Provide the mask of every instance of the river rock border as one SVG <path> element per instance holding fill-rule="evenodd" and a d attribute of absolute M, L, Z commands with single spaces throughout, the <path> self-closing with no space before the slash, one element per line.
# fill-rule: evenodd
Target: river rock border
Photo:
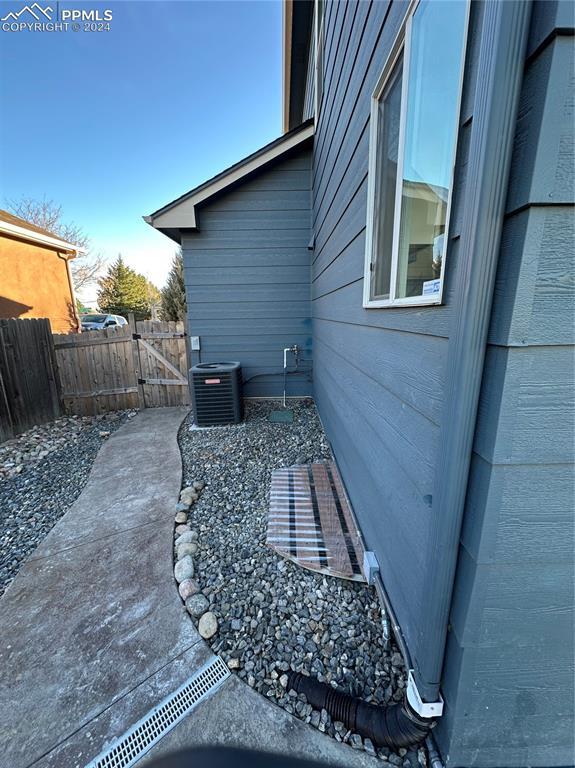
<path fill-rule="evenodd" d="M 191 485 L 181 489 L 179 501 L 176 505 L 174 540 L 174 574 L 178 587 L 178 591 L 187 611 L 195 621 L 199 632 L 202 638 L 209 640 L 216 634 L 218 627 L 217 618 L 213 612 L 209 611 L 209 601 L 202 593 L 195 577 L 194 555 L 198 552 L 198 533 L 191 528 L 189 517 L 192 505 L 197 502 L 205 486 L 204 481 L 194 481 Z"/>
<path fill-rule="evenodd" d="M 366 586 L 329 577 L 303 569 L 271 550 L 266 543 L 268 496 L 273 468 L 328 460 L 333 458 L 314 404 L 308 400 L 289 402 L 295 417 L 289 426 L 274 424 L 268 417 L 278 404 L 273 401 L 246 401 L 243 423 L 214 429 L 197 429 L 191 414 L 182 424 L 178 436 L 182 457 L 184 487 L 179 501 L 175 553 L 178 583 L 187 611 L 211 647 L 248 686 L 289 713 L 332 738 L 380 758 L 383 763 L 405 768 L 426 766 L 424 750 L 376 747 L 370 740 L 348 730 L 342 722 L 334 721 L 326 710 L 314 710 L 303 695 L 287 689 L 289 670 L 305 673 L 374 704 L 382 705 L 403 700 L 406 674 L 400 652 L 382 638 L 381 609 L 374 591 Z"/>

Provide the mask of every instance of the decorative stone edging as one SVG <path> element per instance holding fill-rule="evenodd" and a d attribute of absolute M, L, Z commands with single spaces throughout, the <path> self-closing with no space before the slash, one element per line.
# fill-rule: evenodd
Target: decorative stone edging
<path fill-rule="evenodd" d="M 201 637 L 207 640 L 213 637 L 217 633 L 218 627 L 217 617 L 209 609 L 209 600 L 201 593 L 199 583 L 194 579 L 195 569 L 193 557 L 198 552 L 198 533 L 192 529 L 189 520 L 189 515 L 192 505 L 197 502 L 205 486 L 204 481 L 194 481 L 191 485 L 182 489 L 178 503 L 176 503 L 174 552 L 175 556 L 174 575 L 178 585 L 178 590 L 188 612 L 192 618 L 196 620 L 198 630 Z"/>
<path fill-rule="evenodd" d="M 333 720 L 326 710 L 314 710 L 303 695 L 289 689 L 288 671 L 303 672 L 376 705 L 401 701 L 406 679 L 402 656 L 392 644 L 386 644 L 381 630 L 381 609 L 374 591 L 365 585 L 329 577 L 301 568 L 280 556 L 266 545 L 267 516 L 271 473 L 277 467 L 331 460 L 331 453 L 315 408 L 309 401 L 290 402 L 295 421 L 287 427 L 269 421 L 269 412 L 278 406 L 272 401 L 247 402 L 243 423 L 222 428 L 201 430 L 194 427 L 191 414 L 182 424 L 178 436 L 182 457 L 184 483 L 193 487 L 193 480 L 201 476 L 208 492 L 190 504 L 185 521 L 199 548 L 191 557 L 196 568 L 194 593 L 206 596 L 218 627 L 208 643 L 245 684 L 290 714 L 337 741 L 380 758 L 382 762 L 402 768 L 419 768 L 426 763 L 423 749 L 392 751 L 348 730 L 342 721 Z"/>

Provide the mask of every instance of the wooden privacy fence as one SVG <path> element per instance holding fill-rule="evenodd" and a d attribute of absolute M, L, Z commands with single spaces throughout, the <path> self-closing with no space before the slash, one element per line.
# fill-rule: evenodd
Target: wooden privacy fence
<path fill-rule="evenodd" d="M 61 414 L 60 403 L 50 323 L 48 319 L 0 319 L 0 441 L 7 440 L 37 424 L 53 420 Z"/>
<path fill-rule="evenodd" d="M 62 398 L 66 412 L 83 415 L 96 414 L 119 409 L 185 405 L 190 403 L 188 384 L 186 344 L 186 336 L 183 323 L 152 321 L 142 321 L 125 327 L 112 328 L 75 335 L 54 335 L 54 345 Z"/>

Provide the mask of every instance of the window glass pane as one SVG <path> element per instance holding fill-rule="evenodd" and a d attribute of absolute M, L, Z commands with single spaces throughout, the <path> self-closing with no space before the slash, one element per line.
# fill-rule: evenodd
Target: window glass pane
<path fill-rule="evenodd" d="M 372 298 L 389 298 L 394 212 L 398 156 L 402 79 L 402 61 L 400 60 L 396 65 L 379 102 L 377 149 L 378 162 L 376 176 L 376 193 L 375 198 L 376 214 L 374 218 L 374 227 L 373 240 L 376 249 L 374 255 L 375 263 L 371 291 Z"/>
<path fill-rule="evenodd" d="M 439 280 L 446 242 L 445 227 L 457 127 L 462 48 L 464 41 L 466 3 L 462 1 L 422 0 L 413 17 L 410 46 L 402 188 L 396 297 L 401 298 L 439 293 Z"/>

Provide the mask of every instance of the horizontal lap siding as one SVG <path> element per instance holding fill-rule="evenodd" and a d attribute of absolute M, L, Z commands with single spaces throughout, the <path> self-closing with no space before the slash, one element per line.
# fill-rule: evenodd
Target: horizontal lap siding
<path fill-rule="evenodd" d="M 442 691 L 451 704 L 436 733 L 442 747 L 449 750 L 452 765 L 507 766 L 573 766 L 575 759 L 573 727 L 574 677 L 574 484 L 575 282 L 573 274 L 573 240 L 575 229 L 573 159 L 573 37 L 573 6 L 567 2 L 535 2 L 518 118 L 512 166 L 470 474 Z"/>
<path fill-rule="evenodd" d="M 305 149 L 263 170 L 240 186 L 212 201 L 199 211 L 199 232 L 184 234 L 183 246 L 188 312 L 189 334 L 200 337 L 202 363 L 238 359 L 242 364 L 246 396 L 279 397 L 283 391 L 283 349 L 297 343 L 301 350 L 301 375 L 287 377 L 287 394 L 295 396 L 311 395 L 312 389 L 312 354 L 310 292 L 310 212 L 311 152 Z M 193 352 L 193 364 L 199 362 L 200 354 Z"/>
<path fill-rule="evenodd" d="M 536 3 L 516 144 L 479 413 L 442 691 L 447 711 L 437 730 L 443 753 L 453 766 L 564 765 L 572 741 L 550 712 L 568 713 L 572 660 L 570 565 L 566 560 L 573 551 L 571 457 L 573 413 L 566 408 L 572 383 L 573 303 L 572 248 L 573 224 L 566 206 L 572 198 L 572 179 L 569 174 L 571 101 L 566 96 L 570 71 L 568 40 L 559 35 L 569 17 L 565 3 Z M 472 5 L 444 289 L 445 303 L 440 308 L 362 309 L 367 191 L 370 98 L 402 20 L 405 3 L 348 2 L 328 16 L 324 94 L 316 131 L 313 166 L 313 256 L 311 289 L 314 342 L 314 390 L 318 407 L 368 546 L 376 551 L 384 580 L 415 659 L 425 656 L 425 630 L 417 621 L 426 594 L 424 564 L 430 516 L 437 514 L 431 496 L 442 419 L 452 417 L 444 400 L 447 351 L 454 318 L 451 310 L 459 258 L 459 239 L 469 186 L 468 165 L 483 19 L 483 4 Z M 545 647 L 558 661 L 544 661 Z"/>
<path fill-rule="evenodd" d="M 414 657 L 425 654 L 425 631 L 417 624 L 426 595 L 424 567 L 429 526 L 434 511 L 432 497 L 441 422 L 443 417 L 445 374 L 451 319 L 451 300 L 458 259 L 458 237 L 467 186 L 466 167 L 472 111 L 467 105 L 461 124 L 446 276 L 444 307 L 435 307 L 364 310 L 362 306 L 366 224 L 370 99 L 405 15 L 406 3 L 375 2 L 349 2 L 333 17 L 337 26 L 326 33 L 331 42 L 326 56 L 326 88 L 317 126 L 313 168 L 313 226 L 312 303 L 314 342 L 314 389 L 318 407 L 369 548 L 375 550 L 387 588 Z M 473 10 L 464 103 L 473 104 L 481 7 Z"/>

